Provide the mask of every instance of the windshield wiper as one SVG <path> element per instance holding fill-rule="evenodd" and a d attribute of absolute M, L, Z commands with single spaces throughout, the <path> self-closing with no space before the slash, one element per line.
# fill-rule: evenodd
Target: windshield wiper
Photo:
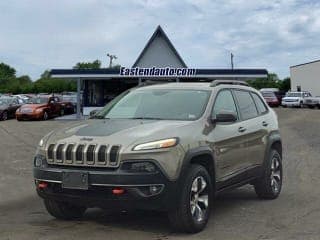
<path fill-rule="evenodd" d="M 128 118 L 131 119 L 137 120 L 135 119 L 140 120 L 165 120 L 161 118 L 151 117 L 133 117 L 135 118 Z"/>
<path fill-rule="evenodd" d="M 105 119 L 105 117 L 100 115 L 94 115 L 89 118 L 91 119 Z"/>

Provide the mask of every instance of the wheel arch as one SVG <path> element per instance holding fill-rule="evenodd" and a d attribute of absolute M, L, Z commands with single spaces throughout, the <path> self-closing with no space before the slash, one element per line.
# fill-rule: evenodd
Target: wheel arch
<path fill-rule="evenodd" d="M 186 172 L 189 167 L 193 164 L 197 164 L 201 165 L 205 168 L 206 168 L 208 172 L 211 177 L 212 184 L 215 190 L 216 174 L 216 164 L 214 156 L 214 154 L 210 148 L 208 147 L 200 147 L 198 148 L 192 149 L 188 151 L 187 151 L 179 178 L 183 179 Z"/>
<path fill-rule="evenodd" d="M 283 152 L 282 146 L 282 142 L 281 138 L 280 133 L 279 131 L 272 131 L 268 138 L 268 142 L 265 153 L 264 166 L 267 161 L 268 161 L 269 157 L 269 156 L 271 149 L 277 150 L 282 158 Z"/>

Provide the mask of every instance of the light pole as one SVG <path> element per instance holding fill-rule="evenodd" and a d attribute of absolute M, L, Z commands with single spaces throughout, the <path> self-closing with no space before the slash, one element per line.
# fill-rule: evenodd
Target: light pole
<path fill-rule="evenodd" d="M 232 52 L 230 56 L 231 60 L 231 69 L 233 70 L 234 69 L 234 65 L 233 60 L 234 56 Z"/>
<path fill-rule="evenodd" d="M 107 56 L 110 58 L 109 63 L 109 68 L 113 67 L 112 66 L 112 63 L 114 59 L 117 59 L 116 55 L 114 55 L 107 53 Z"/>

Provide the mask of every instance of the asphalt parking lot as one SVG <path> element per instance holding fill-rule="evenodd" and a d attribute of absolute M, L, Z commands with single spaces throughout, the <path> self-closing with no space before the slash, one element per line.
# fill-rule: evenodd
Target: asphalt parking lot
<path fill-rule="evenodd" d="M 215 201 L 211 219 L 206 229 L 201 233 L 194 235 L 179 234 L 171 232 L 166 216 L 155 212 L 144 212 L 122 213 L 115 211 L 111 212 L 95 209 L 88 211 L 82 221 L 73 221 L 69 222 L 57 220 L 47 214 L 41 200 L 36 196 L 32 175 L 33 156 L 36 146 L 43 135 L 52 130 L 72 123 L 61 121 L 19 122 L 11 120 L 0 123 L 0 239 L 127 239 L 152 239 L 156 240 L 169 239 L 309 239 L 320 239 L 320 110 L 298 109 L 288 109 L 278 108 L 277 111 L 280 123 L 280 128 L 284 146 L 284 184 L 282 193 L 278 199 L 273 201 L 259 200 L 256 196 L 251 186 L 246 186 L 219 196 Z"/>

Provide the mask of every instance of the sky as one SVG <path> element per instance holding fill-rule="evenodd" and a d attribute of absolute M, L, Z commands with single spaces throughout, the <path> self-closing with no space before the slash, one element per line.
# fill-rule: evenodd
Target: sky
<path fill-rule="evenodd" d="M 35 81 L 46 69 L 61 68 L 72 68 L 77 62 L 86 61 L 101 60 L 103 67 L 108 67 L 107 53 L 116 54 L 117 60 L 113 63 L 131 67 L 158 25 L 162 27 L 181 56 L 189 67 L 204 68 L 230 68 L 230 53 L 234 53 L 234 62 L 235 68 L 265 68 L 270 72 L 276 72 L 281 79 L 289 76 L 289 66 L 320 59 L 320 0 L 314 0 L 214 0 L 166 0 L 162 1 L 142 0 L 12 0 L 0 2 L 0 61 L 10 65 L 17 70 L 17 75 L 28 75 Z"/>

